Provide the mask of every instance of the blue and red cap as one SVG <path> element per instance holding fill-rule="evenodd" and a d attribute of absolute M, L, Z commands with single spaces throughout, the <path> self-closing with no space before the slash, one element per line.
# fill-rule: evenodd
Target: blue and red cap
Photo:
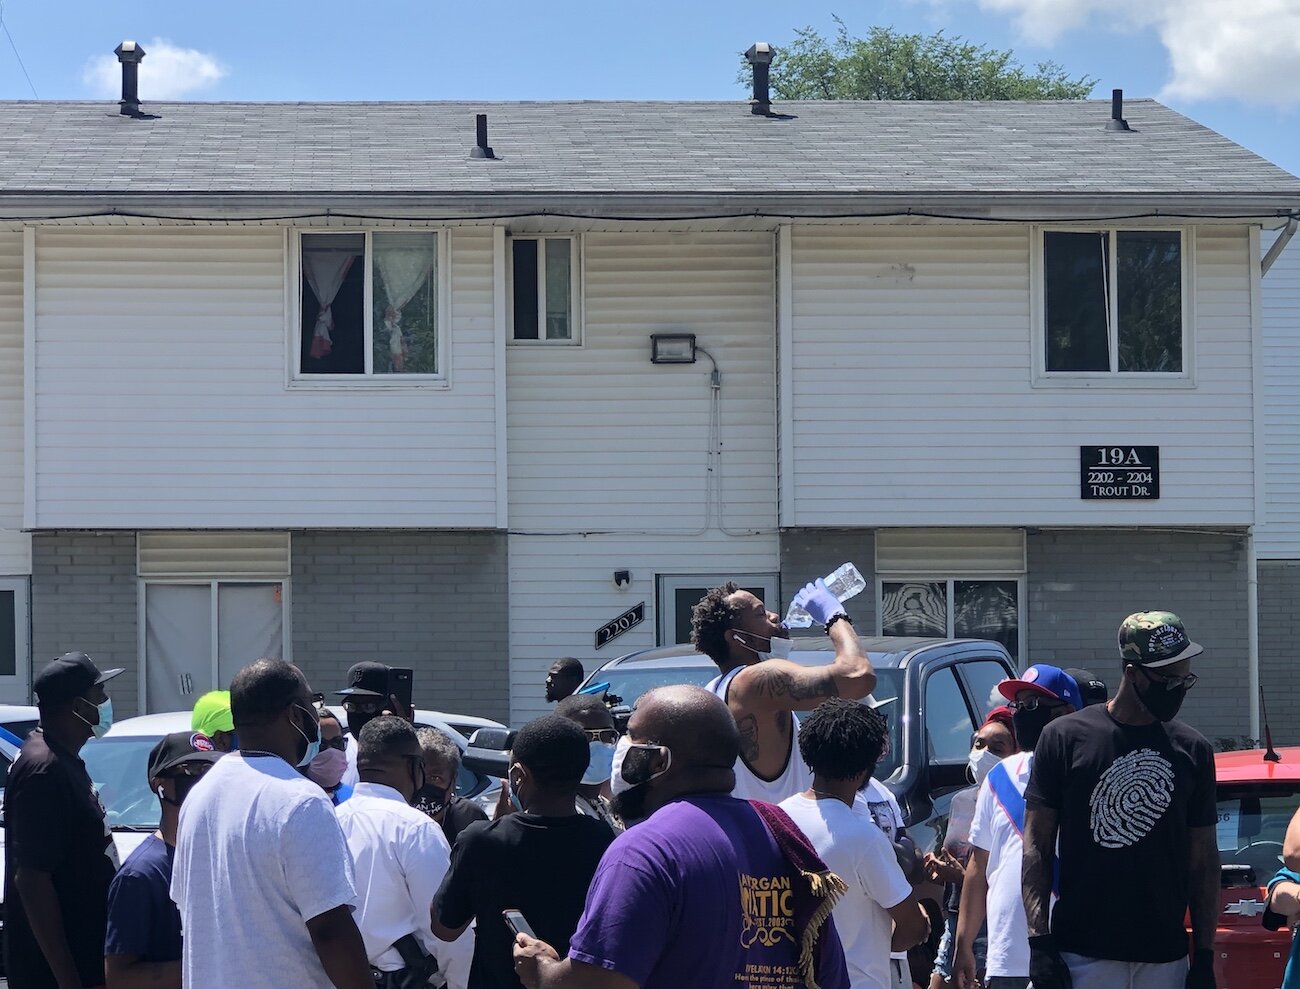
<path fill-rule="evenodd" d="M 1005 680 L 998 684 L 998 691 L 1009 700 L 1014 700 L 1021 691 L 1032 691 L 1071 704 L 1076 711 L 1083 709 L 1084 705 L 1079 687 L 1075 679 L 1060 668 L 1045 664 L 1036 664 L 1027 668 L 1020 678 Z"/>

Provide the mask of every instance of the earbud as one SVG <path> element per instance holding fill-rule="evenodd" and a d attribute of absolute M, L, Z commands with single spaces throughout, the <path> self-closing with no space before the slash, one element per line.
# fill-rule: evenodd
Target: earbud
<path fill-rule="evenodd" d="M 165 800 L 164 787 L 160 784 L 157 788 L 156 792 L 160 800 Z"/>

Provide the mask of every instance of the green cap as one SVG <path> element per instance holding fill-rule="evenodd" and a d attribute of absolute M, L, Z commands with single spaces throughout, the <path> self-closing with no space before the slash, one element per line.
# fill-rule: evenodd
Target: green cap
<path fill-rule="evenodd" d="M 197 700 L 193 709 L 191 726 L 192 730 L 211 736 L 217 732 L 234 732 L 234 727 L 229 690 L 216 690 L 203 695 Z"/>
<path fill-rule="evenodd" d="M 1118 642 L 1121 655 L 1126 662 L 1153 668 L 1163 667 L 1202 654 L 1203 648 L 1190 640 L 1179 617 L 1169 611 L 1150 611 L 1129 615 L 1121 624 L 1118 635 Z"/>

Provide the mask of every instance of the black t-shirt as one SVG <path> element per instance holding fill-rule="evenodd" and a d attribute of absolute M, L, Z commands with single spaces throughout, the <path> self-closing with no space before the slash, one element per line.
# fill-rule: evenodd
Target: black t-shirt
<path fill-rule="evenodd" d="M 36 731 L 30 734 L 10 770 L 5 793 L 5 863 L 4 936 L 7 973 L 12 985 L 35 989 L 55 986 L 53 975 L 32 932 L 13 876 L 19 867 L 50 873 L 60 907 L 67 940 L 83 986 L 104 985 L 104 954 L 108 889 L 117 868 L 116 854 L 102 808 L 82 760 Z"/>
<path fill-rule="evenodd" d="M 476 804 L 472 801 L 456 795 L 451 795 L 441 826 L 449 844 L 454 846 L 460 833 L 473 823 L 488 820 L 488 815 Z"/>
<path fill-rule="evenodd" d="M 1059 825 L 1059 898 L 1052 915 L 1051 928 L 1060 950 L 1097 958 L 1131 962 L 1168 963 L 1188 956 L 1188 938 L 1184 924 L 1189 894 L 1189 828 L 1212 827 L 1216 821 L 1215 773 L 1212 747 L 1202 735 L 1179 720 L 1136 727 L 1117 722 L 1101 704 L 1049 723 L 1036 747 L 1025 801 L 1057 810 Z"/>
<path fill-rule="evenodd" d="M 514 936 L 500 915 L 504 909 L 519 909 L 538 937 L 564 957 L 583 910 L 587 892 L 598 862 L 615 835 L 606 823 L 580 815 L 552 819 L 518 812 L 491 823 L 473 823 L 461 833 L 452 852 L 450 867 L 435 898 L 435 909 L 442 925 L 455 929 L 476 918 L 478 923 L 468 989 L 518 989 L 521 985 L 514 971 L 512 955 Z"/>

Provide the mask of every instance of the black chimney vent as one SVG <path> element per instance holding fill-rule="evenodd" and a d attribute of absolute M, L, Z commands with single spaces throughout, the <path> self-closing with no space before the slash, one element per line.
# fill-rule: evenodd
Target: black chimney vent
<path fill-rule="evenodd" d="M 769 88 L 769 75 L 773 54 L 772 46 L 765 42 L 756 42 L 744 53 L 753 70 L 753 96 L 750 102 L 751 114 L 768 116 L 772 115 Z"/>
<path fill-rule="evenodd" d="M 1113 89 L 1112 94 L 1112 107 L 1111 118 L 1106 125 L 1106 131 L 1129 131 L 1130 127 L 1123 115 L 1123 89 Z"/>
<path fill-rule="evenodd" d="M 140 62 L 146 54 L 145 50 L 134 41 L 124 40 L 114 50 L 122 67 L 122 97 L 120 101 L 120 111 L 121 115 L 141 116 L 138 92 L 138 70 Z"/>
<path fill-rule="evenodd" d="M 495 159 L 494 150 L 488 145 L 487 114 L 480 113 L 476 115 L 476 145 L 471 152 L 471 157 L 477 159 Z"/>

